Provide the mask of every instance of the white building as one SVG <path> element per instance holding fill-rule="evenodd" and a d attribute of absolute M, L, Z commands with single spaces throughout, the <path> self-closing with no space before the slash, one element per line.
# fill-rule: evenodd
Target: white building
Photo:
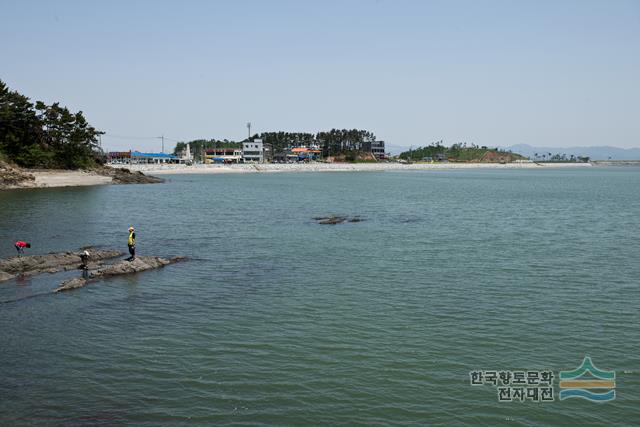
<path fill-rule="evenodd" d="M 244 142 L 242 148 L 242 157 L 245 162 L 252 162 L 263 163 L 265 159 L 265 148 L 262 139 L 255 139 L 254 141 Z"/>

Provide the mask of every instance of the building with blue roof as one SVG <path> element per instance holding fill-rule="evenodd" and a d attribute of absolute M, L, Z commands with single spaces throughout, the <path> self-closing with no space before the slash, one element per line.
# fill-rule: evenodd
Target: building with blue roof
<path fill-rule="evenodd" d="M 135 151 L 127 151 L 123 152 L 108 152 L 107 159 L 109 163 L 120 164 L 155 164 L 176 163 L 180 163 L 180 158 L 171 154 L 163 153 L 155 153 Z"/>

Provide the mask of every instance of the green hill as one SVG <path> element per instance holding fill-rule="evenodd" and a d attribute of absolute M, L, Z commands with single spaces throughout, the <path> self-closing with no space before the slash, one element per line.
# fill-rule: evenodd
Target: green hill
<path fill-rule="evenodd" d="M 452 162 L 485 162 L 489 163 L 496 162 L 504 163 L 519 160 L 526 160 L 525 156 L 495 148 L 481 147 L 474 144 L 468 146 L 466 143 L 454 144 L 450 147 L 444 146 L 439 142 L 434 144 L 403 152 L 398 156 L 402 159 L 413 161 L 426 161 L 430 160 L 437 161 L 441 161 L 446 160 Z"/>

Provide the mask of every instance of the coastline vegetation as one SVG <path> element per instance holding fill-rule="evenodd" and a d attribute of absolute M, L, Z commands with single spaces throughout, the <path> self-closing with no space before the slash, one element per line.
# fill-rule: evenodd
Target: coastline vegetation
<path fill-rule="evenodd" d="M 73 169 L 95 167 L 103 163 L 104 155 L 98 143 L 101 132 L 88 123 L 82 111 L 73 112 L 57 103 L 48 105 L 41 101 L 33 103 L 24 95 L 11 89 L 0 79 L 0 147 L 0 160 L 9 161 L 26 168 Z"/>
<path fill-rule="evenodd" d="M 474 144 L 460 143 L 454 144 L 449 147 L 443 145 L 442 140 L 427 146 L 421 147 L 403 152 L 399 156 L 399 158 L 410 161 L 443 161 L 445 160 L 455 162 L 511 162 L 517 160 L 526 160 L 524 156 L 497 148 L 490 148 L 486 146 L 478 146 Z"/>

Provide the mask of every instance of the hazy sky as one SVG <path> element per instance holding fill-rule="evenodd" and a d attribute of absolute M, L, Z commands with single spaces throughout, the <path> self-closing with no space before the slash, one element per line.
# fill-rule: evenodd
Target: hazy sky
<path fill-rule="evenodd" d="M 58 101 L 74 110 L 83 110 L 91 123 L 111 136 L 102 137 L 106 149 L 160 149 L 159 140 L 124 138 L 164 135 L 175 141 L 199 138 L 240 139 L 246 135 L 246 121 L 251 121 L 256 132 L 276 130 L 315 131 L 333 128 L 364 128 L 372 131 L 391 146 L 416 146 L 439 140 L 504 146 L 519 143 L 550 146 L 600 145 L 640 146 L 640 1 L 348 1 L 101 1 L 0 1 L 0 80 L 35 100 Z"/>

